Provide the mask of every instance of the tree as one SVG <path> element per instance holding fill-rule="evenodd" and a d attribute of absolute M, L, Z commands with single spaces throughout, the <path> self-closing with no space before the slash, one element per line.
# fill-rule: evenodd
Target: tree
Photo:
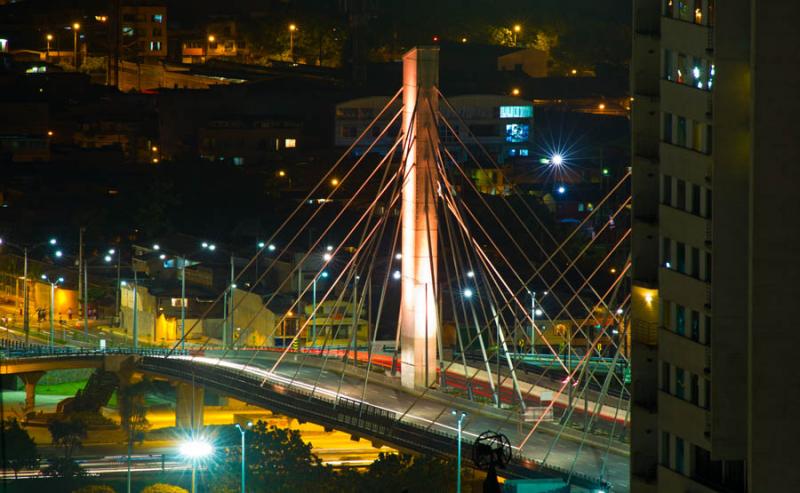
<path fill-rule="evenodd" d="M 64 449 L 64 459 L 71 459 L 73 454 L 82 444 L 82 440 L 87 437 L 88 429 L 86 422 L 79 416 L 72 415 L 65 418 L 57 418 L 51 421 L 48 425 L 48 429 L 52 437 L 52 443 Z"/>
<path fill-rule="evenodd" d="M 189 493 L 186 489 L 178 486 L 162 483 L 157 483 L 148 486 L 143 489 L 140 493 Z"/>
<path fill-rule="evenodd" d="M 281 429 L 258 422 L 248 431 L 246 456 L 247 462 L 247 488 L 253 491 L 268 491 L 276 493 L 303 491 L 327 492 L 341 491 L 335 484 L 335 473 L 320 460 L 312 451 L 311 444 L 304 443 L 298 430 Z M 240 471 L 241 450 L 236 446 L 238 433 L 234 430 L 235 435 L 221 436 L 220 441 L 232 444 L 225 452 L 223 460 L 216 466 L 213 475 L 215 477 L 214 492 L 237 491 Z"/>
<path fill-rule="evenodd" d="M 33 469 L 38 468 L 40 460 L 35 442 L 25 430 L 21 428 L 17 420 L 13 418 L 3 423 L 3 432 L 5 436 L 5 443 L 3 468 L 10 467 L 14 472 L 16 480 L 19 470 L 26 469 Z"/>
<path fill-rule="evenodd" d="M 48 460 L 48 467 L 43 472 L 46 476 L 62 478 L 62 479 L 70 481 L 85 477 L 87 472 L 71 457 L 62 457 L 60 458 L 52 458 Z"/>
<path fill-rule="evenodd" d="M 151 425 L 146 418 L 146 414 L 147 408 L 145 404 L 145 396 L 152 386 L 152 381 L 146 378 L 138 382 L 120 387 L 117 395 L 121 426 L 131 446 L 135 442 L 141 442 L 144 438 L 144 434 Z"/>

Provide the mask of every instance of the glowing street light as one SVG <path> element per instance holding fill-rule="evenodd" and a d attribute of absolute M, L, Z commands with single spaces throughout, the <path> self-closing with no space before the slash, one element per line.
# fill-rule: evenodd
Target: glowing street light
<path fill-rule="evenodd" d="M 340 183 L 340 181 L 336 178 L 332 178 L 330 181 L 331 185 L 335 187 L 339 185 Z"/>
<path fill-rule="evenodd" d="M 196 487 L 196 469 L 197 463 L 206 459 L 214 453 L 214 447 L 207 441 L 200 438 L 192 438 L 192 439 L 181 444 L 179 451 L 181 455 L 192 463 L 192 474 L 191 489 L 192 493 L 195 493 Z"/>
<path fill-rule="evenodd" d="M 297 32 L 297 28 L 296 24 L 292 23 L 290 23 L 288 27 L 290 35 L 290 58 L 293 62 L 294 60 L 294 34 L 296 30 Z"/>
<path fill-rule="evenodd" d="M 74 43 L 74 67 L 77 72 L 78 66 L 78 32 L 81 26 L 76 22 L 72 24 Z"/>
<path fill-rule="evenodd" d="M 270 244 L 268 247 L 269 252 L 270 251 L 274 251 L 276 250 L 276 246 L 274 244 Z"/>
<path fill-rule="evenodd" d="M 554 153 L 549 160 L 549 163 L 553 165 L 558 166 L 562 165 L 564 163 L 564 159 L 563 155 L 559 153 Z"/>
<path fill-rule="evenodd" d="M 566 188 L 562 185 L 557 188 L 557 191 L 558 193 L 563 195 L 566 191 Z"/>
<path fill-rule="evenodd" d="M 474 275 L 474 271 L 468 271 L 466 275 L 469 278 L 474 278 L 475 274 Z"/>
<path fill-rule="evenodd" d="M 464 297 L 469 299 L 470 298 L 472 297 L 474 293 L 473 293 L 472 289 L 468 288 L 465 288 L 463 292 Z"/>
<path fill-rule="evenodd" d="M 49 312 L 50 326 L 49 349 L 52 351 L 54 347 L 54 308 L 55 290 L 58 284 L 63 283 L 65 278 L 59 277 L 54 280 L 49 278 L 46 274 L 42 274 L 40 278 L 50 284 L 50 308 Z"/>
<path fill-rule="evenodd" d="M 514 96 L 519 96 L 521 93 L 520 89 L 515 87 L 516 88 L 512 88 L 511 93 Z"/>
<path fill-rule="evenodd" d="M 518 35 L 521 33 L 522 27 L 520 24 L 515 24 L 513 27 L 513 33 L 514 38 L 513 39 L 514 43 L 514 47 L 518 47 Z"/>
<path fill-rule="evenodd" d="M 401 279 L 401 273 L 399 270 L 395 270 L 392 275 L 393 279 L 397 280 Z"/>

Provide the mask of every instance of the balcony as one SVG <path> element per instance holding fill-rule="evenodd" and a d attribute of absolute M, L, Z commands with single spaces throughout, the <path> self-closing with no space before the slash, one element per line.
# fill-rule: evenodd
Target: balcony
<path fill-rule="evenodd" d="M 659 390 L 658 399 L 659 429 L 663 429 L 682 437 L 687 441 L 707 449 L 711 447 L 709 439 L 706 433 L 708 411 L 687 401 L 681 399 Z"/>
<path fill-rule="evenodd" d="M 707 230 L 711 220 L 684 211 L 673 207 L 661 204 L 659 208 L 659 215 L 660 231 L 662 235 L 702 249 L 707 237 Z"/>
<path fill-rule="evenodd" d="M 670 362 L 695 374 L 701 376 L 705 375 L 705 371 L 707 367 L 706 354 L 708 347 L 679 334 L 675 333 L 668 329 L 662 327 L 659 331 L 659 357 Z"/>
<path fill-rule="evenodd" d="M 709 296 L 708 283 L 670 269 L 662 267 L 659 271 L 660 285 L 660 294 L 662 298 L 703 311 L 703 307 L 710 306 L 711 301 Z"/>
<path fill-rule="evenodd" d="M 660 85 L 660 94 L 662 109 L 668 112 L 681 115 L 696 121 L 708 123 L 712 123 L 711 107 L 712 97 L 712 92 L 676 82 L 668 80 L 661 80 Z"/>
<path fill-rule="evenodd" d="M 704 57 L 708 57 L 713 51 L 713 29 L 707 26 L 668 17 L 661 17 L 661 44 L 665 47 L 691 56 Z"/>
<path fill-rule="evenodd" d="M 710 182 L 711 178 L 713 159 L 711 155 L 705 154 L 694 150 L 663 142 L 661 142 L 659 149 L 661 164 L 661 172 L 664 174 L 682 178 L 693 183 L 702 185 Z"/>

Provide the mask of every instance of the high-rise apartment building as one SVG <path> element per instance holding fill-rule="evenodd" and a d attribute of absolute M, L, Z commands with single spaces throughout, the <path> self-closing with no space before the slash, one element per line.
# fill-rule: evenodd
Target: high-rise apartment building
<path fill-rule="evenodd" d="M 800 3 L 796 0 L 633 0 L 632 96 L 633 238 L 631 481 L 633 492 L 753 492 L 800 491 L 800 371 L 796 366 L 800 329 L 793 313 L 800 296 L 800 200 L 795 192 L 800 183 Z"/>

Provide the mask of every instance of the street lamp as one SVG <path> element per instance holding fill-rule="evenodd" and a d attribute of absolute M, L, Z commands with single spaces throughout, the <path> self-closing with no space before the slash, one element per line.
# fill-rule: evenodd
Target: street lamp
<path fill-rule="evenodd" d="M 121 265 L 121 252 L 117 251 L 118 250 L 112 248 L 108 250 L 107 255 L 105 255 L 104 259 L 106 263 L 110 263 L 113 261 L 113 257 L 116 256 L 117 258 L 117 267 L 116 265 L 117 273 L 117 288 L 115 294 L 115 315 L 119 320 L 120 314 L 120 309 L 121 287 L 120 281 Z"/>
<path fill-rule="evenodd" d="M 81 27 L 79 23 L 75 22 L 72 26 L 74 41 L 74 67 L 77 72 L 78 69 L 78 32 Z"/>
<path fill-rule="evenodd" d="M 311 339 L 312 343 L 312 347 L 316 343 L 317 325 L 316 321 L 317 303 L 317 282 L 319 278 L 327 278 L 328 276 L 327 271 L 323 271 L 314 277 L 312 284 L 312 335 Z"/>
<path fill-rule="evenodd" d="M 253 423 L 248 421 L 246 429 L 242 428 L 238 423 L 234 425 L 239 431 L 241 435 L 241 493 L 245 493 L 246 471 L 246 456 L 245 437 L 247 429 L 252 428 Z"/>
<path fill-rule="evenodd" d="M 207 441 L 201 438 L 192 437 L 192 439 L 181 444 L 180 449 L 180 454 L 191 462 L 192 466 L 191 492 L 195 493 L 196 489 L 196 467 L 198 462 L 207 458 L 213 454 L 214 450 L 213 446 Z"/>
<path fill-rule="evenodd" d="M 46 48 L 46 57 L 45 61 L 49 61 L 49 52 L 51 48 L 51 42 L 53 39 L 53 35 L 48 33 L 46 36 L 46 43 L 47 41 Z"/>
<path fill-rule="evenodd" d="M 44 280 L 50 284 L 50 309 L 49 314 L 50 324 L 50 328 L 49 347 L 51 351 L 54 349 L 54 302 L 55 290 L 58 284 L 64 282 L 63 277 L 59 277 L 54 280 L 49 278 L 46 274 L 42 274 L 40 279 Z M 65 334 L 64 335 L 64 339 L 66 339 Z"/>
<path fill-rule="evenodd" d="M 290 23 L 288 27 L 290 34 L 290 58 L 293 62 L 294 60 L 294 34 L 297 29 L 297 27 L 294 23 Z"/>
<path fill-rule="evenodd" d="M 23 331 L 25 335 L 25 342 L 28 343 L 29 339 L 29 308 L 28 285 L 28 252 L 43 245 L 48 244 L 54 247 L 57 243 L 56 238 L 50 238 L 49 240 L 28 246 L 19 245 L 14 243 L 5 241 L 3 238 L 0 238 L 0 245 L 6 245 L 17 249 L 23 252 L 24 259 L 23 268 Z M 60 250 L 55 253 L 57 257 L 61 257 Z"/>
<path fill-rule="evenodd" d="M 517 41 L 519 33 L 520 33 L 522 28 L 520 24 L 515 24 L 513 27 L 513 33 L 514 39 L 513 37 L 514 43 L 514 47 L 517 47 L 518 43 Z"/>
<path fill-rule="evenodd" d="M 461 466 L 462 444 L 462 432 L 463 422 L 467 415 L 467 413 L 462 411 L 460 412 L 454 409 L 452 411 L 452 415 L 457 417 L 457 484 L 456 493 L 461 493 Z"/>

